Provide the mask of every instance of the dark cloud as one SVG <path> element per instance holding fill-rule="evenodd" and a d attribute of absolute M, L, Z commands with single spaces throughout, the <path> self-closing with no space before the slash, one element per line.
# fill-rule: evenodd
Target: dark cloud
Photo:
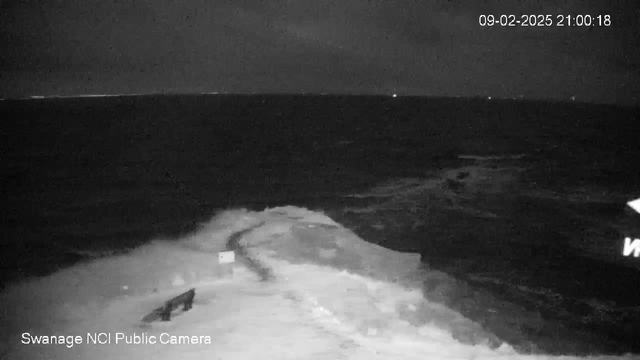
<path fill-rule="evenodd" d="M 317 0 L 195 0 L 179 2 L 164 0 L 126 2 L 99 0 L 3 1 L 0 5 L 0 96 L 16 96 L 62 91 L 70 93 L 94 92 L 197 91 L 260 91 L 385 92 L 401 90 L 416 94 L 444 95 L 545 96 L 565 97 L 575 95 L 600 101 L 618 101 L 621 96 L 630 101 L 638 85 L 639 31 L 635 1 L 507 1 Z M 478 15 L 489 14 L 546 14 L 571 13 L 610 14 L 615 25 L 610 28 L 578 29 L 556 28 L 481 28 L 478 24 Z"/>

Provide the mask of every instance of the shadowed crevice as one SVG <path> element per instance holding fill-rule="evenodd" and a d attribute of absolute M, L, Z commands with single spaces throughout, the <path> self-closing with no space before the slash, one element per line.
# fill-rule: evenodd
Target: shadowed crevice
<path fill-rule="evenodd" d="M 263 222 L 232 234 L 229 238 L 227 244 L 227 250 L 233 250 L 249 269 L 255 273 L 260 277 L 260 281 L 271 281 L 274 277 L 271 270 L 257 260 L 250 257 L 244 247 L 239 242 L 242 237 L 265 224 L 264 220 Z"/>

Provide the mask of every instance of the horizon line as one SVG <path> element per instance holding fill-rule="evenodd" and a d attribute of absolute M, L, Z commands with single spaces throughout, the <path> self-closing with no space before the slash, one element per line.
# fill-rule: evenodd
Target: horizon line
<path fill-rule="evenodd" d="M 64 99 L 93 98 L 124 97 L 161 96 L 183 96 L 196 95 L 251 96 L 342 96 L 380 97 L 399 98 L 432 98 L 463 99 L 473 99 L 519 101 L 531 101 L 596 105 L 602 105 L 626 107 L 640 107 L 640 104 L 634 103 L 617 103 L 601 102 L 582 100 L 575 96 L 566 98 L 550 98 L 528 97 L 521 95 L 510 97 L 505 97 L 485 95 L 472 95 L 468 96 L 456 95 L 448 95 L 404 94 L 396 92 L 380 93 L 361 93 L 357 94 L 351 93 L 329 92 L 234 92 L 215 91 L 217 92 L 160 92 L 138 93 L 116 94 L 88 94 L 66 95 L 33 95 L 25 97 L 5 98 L 0 98 L 0 101 Z"/>

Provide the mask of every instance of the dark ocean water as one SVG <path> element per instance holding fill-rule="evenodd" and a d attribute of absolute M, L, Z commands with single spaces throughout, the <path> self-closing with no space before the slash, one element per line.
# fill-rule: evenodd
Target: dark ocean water
<path fill-rule="evenodd" d="M 311 96 L 229 96 L 197 95 L 0 101 L 2 180 L 2 282 L 44 275 L 95 254 L 125 250 L 158 237 L 175 237 L 189 232 L 219 209 L 241 206 L 261 210 L 266 206 L 295 205 L 322 210 L 366 239 L 395 250 L 421 252 L 425 265 L 450 275 L 458 281 L 455 285 L 431 284 L 436 297 L 505 338 L 530 339 L 546 352 L 568 353 L 640 351 L 636 342 L 640 327 L 640 260 L 620 256 L 624 236 L 640 237 L 639 216 L 625 208 L 625 202 L 640 195 L 640 109 L 596 105 L 465 99 Z M 374 212 L 348 211 L 381 205 L 380 197 L 349 196 L 366 192 L 382 183 L 396 184 L 404 178 L 424 181 L 441 176 L 439 171 L 466 167 L 519 169 L 517 179 L 495 191 L 461 194 L 462 181 L 449 180 L 451 198 L 437 192 L 414 194 Z M 460 155 L 501 156 L 519 154 L 515 159 L 479 163 Z M 501 318 L 518 316 L 509 327 Z M 570 333 L 577 340 L 557 341 Z M 491 315 L 483 311 L 492 303 Z"/>

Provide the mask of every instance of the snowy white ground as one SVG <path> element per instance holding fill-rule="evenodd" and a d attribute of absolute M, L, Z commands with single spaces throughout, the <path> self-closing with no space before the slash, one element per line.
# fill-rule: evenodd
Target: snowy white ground
<path fill-rule="evenodd" d="M 519 355 L 507 344 L 497 347 L 478 341 L 473 344 L 459 342 L 452 334 L 453 322 L 476 332 L 477 325 L 439 304 L 429 303 L 414 284 L 418 255 L 396 253 L 367 243 L 323 214 L 292 207 L 285 207 L 256 212 L 236 210 L 220 214 L 193 236 L 177 241 L 158 240 L 126 254 L 93 260 L 45 277 L 11 285 L 1 294 L 0 331 L 0 358 L 12 359 L 366 359 L 575 359 L 571 357 Z M 253 227 L 239 241 L 249 256 L 271 272 L 274 278 L 263 282 L 239 257 L 231 276 L 224 276 L 217 264 L 217 252 L 225 251 L 229 235 Z M 197 288 L 194 309 L 173 318 L 171 322 L 141 326 L 139 319 L 167 299 L 193 287 Z M 28 336 L 77 337 L 72 345 L 58 344 L 42 345 L 22 344 Z M 106 344 L 87 344 L 87 335 L 104 332 L 101 338 Z M 188 336 L 191 343 L 162 344 L 179 338 L 183 343 Z M 142 343 L 127 343 L 135 334 Z"/>

